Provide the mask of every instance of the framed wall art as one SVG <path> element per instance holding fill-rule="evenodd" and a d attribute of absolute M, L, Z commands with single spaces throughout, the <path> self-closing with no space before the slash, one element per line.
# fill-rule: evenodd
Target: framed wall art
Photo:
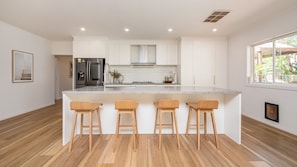
<path fill-rule="evenodd" d="M 13 83 L 24 82 L 33 82 L 33 65 L 34 67 L 33 60 L 33 53 L 30 53 L 16 50 L 12 50 L 12 81 Z"/>

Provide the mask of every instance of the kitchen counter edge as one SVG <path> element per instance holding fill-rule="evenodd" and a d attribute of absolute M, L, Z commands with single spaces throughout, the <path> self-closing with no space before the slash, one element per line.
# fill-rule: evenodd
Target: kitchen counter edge
<path fill-rule="evenodd" d="M 186 86 L 175 85 L 165 86 L 167 85 L 159 86 L 140 86 L 130 85 L 132 86 L 113 87 L 93 86 L 89 86 L 81 88 L 70 90 L 66 90 L 61 93 L 65 94 L 88 93 L 93 94 L 91 93 L 106 94 L 238 94 L 242 93 L 240 91 L 222 88 L 210 87 Z"/>

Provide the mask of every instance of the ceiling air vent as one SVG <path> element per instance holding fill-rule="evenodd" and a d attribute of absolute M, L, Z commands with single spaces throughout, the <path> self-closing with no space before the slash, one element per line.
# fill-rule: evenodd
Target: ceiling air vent
<path fill-rule="evenodd" d="M 204 22 L 209 23 L 215 23 L 221 19 L 229 13 L 231 12 L 229 11 L 214 11 L 208 18 L 204 20 Z"/>

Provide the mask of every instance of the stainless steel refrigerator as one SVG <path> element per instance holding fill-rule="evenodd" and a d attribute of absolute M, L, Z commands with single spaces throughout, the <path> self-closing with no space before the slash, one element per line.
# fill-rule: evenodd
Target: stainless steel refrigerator
<path fill-rule="evenodd" d="M 75 88 L 79 88 L 87 86 L 103 86 L 104 84 L 104 73 L 105 59 L 103 58 L 76 58 L 74 59 L 75 63 Z"/>

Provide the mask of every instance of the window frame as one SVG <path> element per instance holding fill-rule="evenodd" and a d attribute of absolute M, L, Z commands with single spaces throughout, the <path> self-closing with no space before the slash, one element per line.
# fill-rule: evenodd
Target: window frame
<path fill-rule="evenodd" d="M 247 65 L 247 85 L 249 86 L 256 87 L 271 88 L 276 89 L 295 90 L 297 91 L 297 84 L 283 83 L 281 83 L 275 82 L 275 74 L 276 48 L 275 49 L 276 41 L 278 40 L 292 36 L 297 36 L 297 31 L 295 31 L 290 33 L 265 40 L 249 45 L 247 49 L 248 60 Z M 273 49 L 272 58 L 273 62 L 272 63 L 272 69 L 273 73 L 272 78 L 272 82 L 255 82 L 255 63 L 254 59 L 255 47 L 266 43 L 269 43 L 272 42 Z"/>

